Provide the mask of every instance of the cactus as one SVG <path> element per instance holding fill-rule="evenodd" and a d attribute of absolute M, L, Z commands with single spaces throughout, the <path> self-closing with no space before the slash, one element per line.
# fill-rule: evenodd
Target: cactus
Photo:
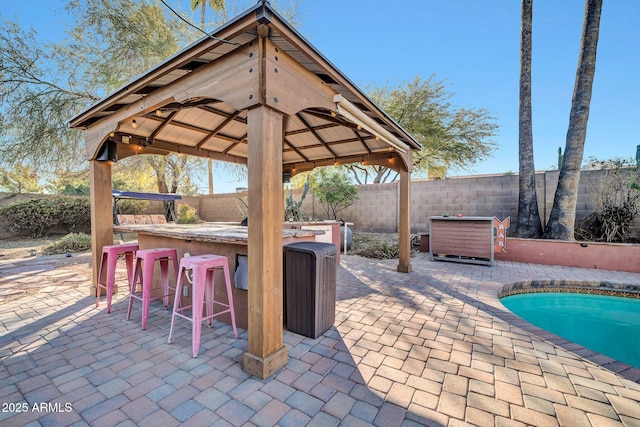
<path fill-rule="evenodd" d="M 310 175 L 308 175 L 304 185 L 302 194 L 300 199 L 297 203 L 293 198 L 293 191 L 291 188 L 289 195 L 286 199 L 285 209 L 284 213 L 284 217 L 285 221 L 290 221 L 295 222 L 304 220 L 304 215 L 301 210 L 301 207 L 305 198 L 310 187 Z"/>
<path fill-rule="evenodd" d="M 562 149 L 560 146 L 558 149 L 558 170 L 560 170 L 562 165 L 563 159 Z"/>

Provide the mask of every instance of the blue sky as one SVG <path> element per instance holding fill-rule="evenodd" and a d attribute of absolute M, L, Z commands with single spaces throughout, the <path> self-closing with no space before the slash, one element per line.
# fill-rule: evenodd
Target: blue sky
<path fill-rule="evenodd" d="M 432 75 L 448 84 L 448 90 L 455 93 L 452 103 L 460 107 L 484 108 L 496 117 L 500 132 L 495 140 L 499 145 L 494 157 L 472 167 L 470 171 L 450 171 L 450 175 L 458 175 L 518 172 L 518 109 L 520 0 L 400 0 L 395 2 L 371 0 L 298 0 L 300 30 L 319 51 L 356 84 L 365 90 L 373 86 L 396 86 L 419 75 L 425 79 Z M 634 157 L 640 139 L 635 127 L 640 119 L 640 26 L 640 2 L 636 0 L 607 0 L 603 7 L 595 78 L 584 158 Z M 548 169 L 557 163 L 557 147 L 564 148 L 578 56 L 584 11 L 584 0 L 534 0 L 533 45 L 533 120 L 535 167 L 539 170 Z M 35 27 L 42 38 L 58 37 L 64 27 L 64 14 L 60 10 L 61 2 L 41 0 L 14 2 L 2 0 L 2 15 L 12 18 L 17 13 L 21 24 Z M 215 179 L 216 192 L 229 191 L 243 184 L 219 174 Z M 182 10 L 188 10 L 188 0 L 168 0 Z M 244 0 L 245 5 L 254 5 L 253 1 Z M 192 19 L 197 23 L 200 16 L 196 14 Z"/>

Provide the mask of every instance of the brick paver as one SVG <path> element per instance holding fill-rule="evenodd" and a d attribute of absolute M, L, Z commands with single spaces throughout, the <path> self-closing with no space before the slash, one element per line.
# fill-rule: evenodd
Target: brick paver
<path fill-rule="evenodd" d="M 242 370 L 242 354 L 248 346 L 246 330 L 235 340 L 229 327 L 217 322 L 213 329 L 203 327 L 201 353 L 197 359 L 191 358 L 189 328 L 179 325 L 173 344 L 165 344 L 171 313 L 152 303 L 148 329 L 141 332 L 138 321 L 126 321 L 126 300 L 123 293 L 115 295 L 112 313 L 107 315 L 103 303 L 98 309 L 88 293 L 90 272 L 86 254 L 79 258 L 86 264 L 58 267 L 56 258 L 0 263 L 0 402 L 7 409 L 0 413 L 1 425 L 144 425 L 155 426 L 224 424 L 269 426 L 332 425 L 393 426 L 398 425 L 565 426 L 640 425 L 640 370 L 587 350 L 537 328 L 509 313 L 497 299 L 497 291 L 505 284 L 540 279 L 603 281 L 640 285 L 640 274 L 499 262 L 493 267 L 428 261 L 424 253 L 412 259 L 413 273 L 405 274 L 395 272 L 396 261 L 369 260 L 346 255 L 338 271 L 335 326 L 315 340 L 285 332 L 284 341 L 289 348 L 290 364 L 265 381 L 250 377 Z M 122 282 L 126 273 L 119 269 L 118 278 Z"/>

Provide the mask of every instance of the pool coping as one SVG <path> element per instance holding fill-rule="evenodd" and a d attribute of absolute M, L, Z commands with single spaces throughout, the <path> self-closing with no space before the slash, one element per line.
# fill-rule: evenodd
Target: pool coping
<path fill-rule="evenodd" d="M 548 280 L 533 280 L 516 282 L 504 285 L 498 291 L 498 298 L 525 293 L 550 292 L 566 292 L 617 296 L 640 299 L 640 286 L 632 284 L 621 283 L 602 281 L 559 280 Z"/>
<path fill-rule="evenodd" d="M 554 292 L 581 293 L 598 295 L 617 296 L 640 299 L 640 285 L 602 281 L 566 280 L 547 279 L 539 280 L 534 279 L 506 284 L 495 290 L 498 301 L 502 298 L 507 296 L 530 293 Z M 638 378 L 640 374 L 640 369 L 628 364 L 592 350 L 537 326 L 517 315 L 500 302 L 505 311 L 511 315 L 521 320 L 517 326 L 545 341 L 553 345 L 558 346 L 590 362 L 605 368 L 626 378 Z"/>

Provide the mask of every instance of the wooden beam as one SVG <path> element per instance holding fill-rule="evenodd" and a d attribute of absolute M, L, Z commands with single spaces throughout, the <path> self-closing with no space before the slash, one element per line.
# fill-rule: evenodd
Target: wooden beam
<path fill-rule="evenodd" d="M 334 158 L 338 157 L 336 153 L 332 150 L 328 143 L 315 131 L 300 113 L 299 112 L 296 116 L 304 126 L 308 128 L 311 133 L 320 143 Z M 303 149 L 305 148 L 303 147 L 299 147 Z"/>
<path fill-rule="evenodd" d="M 169 73 L 173 70 L 181 68 L 195 59 L 208 52 L 226 44 L 219 39 L 230 40 L 238 38 L 238 42 L 246 42 L 244 34 L 248 28 L 255 26 L 255 17 L 250 15 L 245 14 L 241 20 L 235 22 L 233 26 L 226 25 L 223 30 L 216 33 L 216 39 L 206 37 L 184 50 L 181 54 L 170 59 L 128 85 L 123 87 L 107 98 L 99 102 L 70 121 L 70 126 L 74 128 L 81 127 L 83 122 L 100 110 L 124 98 L 129 94 L 144 91 L 144 87 L 152 83 L 161 77 Z M 200 69 L 198 66 L 194 73 Z"/>
<path fill-rule="evenodd" d="M 264 70 L 266 82 L 265 89 L 265 104 L 289 115 L 293 115 L 305 109 L 313 107 L 331 110 L 336 107 L 332 98 L 337 92 L 326 84 L 317 76 L 305 68 L 267 38 L 265 45 L 265 65 Z"/>
<path fill-rule="evenodd" d="M 98 143 L 93 143 L 102 137 L 106 138 L 109 133 L 117 131 L 120 123 L 154 111 L 171 102 L 181 102 L 191 98 L 206 97 L 223 101 L 227 103 L 237 110 L 242 110 L 258 103 L 258 79 L 257 40 L 235 50 L 233 54 L 219 59 L 199 68 L 174 82 L 155 91 L 143 98 L 105 117 L 88 127 L 87 140 L 88 159 L 94 158 L 103 139 Z"/>
<path fill-rule="evenodd" d="M 97 161 L 93 160 L 89 162 L 90 178 L 91 227 L 92 245 L 92 285 L 90 289 L 91 295 L 95 296 L 97 288 L 99 264 L 102 254 L 102 249 L 104 245 L 113 245 L 113 224 L 112 201 L 112 168 L 110 162 Z"/>
<path fill-rule="evenodd" d="M 198 149 L 208 140 L 212 137 L 217 136 L 218 134 L 227 124 L 236 119 L 236 118 L 240 113 L 240 111 L 235 111 L 235 112 L 227 116 L 226 119 L 205 137 L 195 145 Z M 204 111 L 209 111 L 208 109 Z M 246 121 L 243 123 L 246 124 Z M 225 153 L 229 151 L 225 151 Z"/>
<path fill-rule="evenodd" d="M 401 138 L 405 141 L 412 144 L 417 144 L 401 127 L 377 106 L 357 87 L 344 75 L 338 70 L 319 52 L 310 45 L 307 40 L 302 38 L 293 30 L 281 21 L 278 17 L 274 17 L 269 25 L 276 31 L 294 47 L 305 54 L 307 59 L 315 63 L 319 67 L 328 73 L 323 76 L 325 80 L 333 81 L 347 89 L 346 91 L 352 93 L 358 100 L 359 104 L 378 115 L 385 117 L 385 124 L 393 129 L 399 135 L 405 136 L 408 138 Z"/>
<path fill-rule="evenodd" d="M 337 164 L 362 163 L 368 165 L 378 165 L 388 167 L 398 172 L 405 170 L 404 165 L 397 152 L 383 152 L 373 153 L 369 155 L 342 156 L 337 161 L 334 159 L 323 159 L 314 161 L 312 160 L 301 162 L 290 163 L 284 164 L 283 169 L 293 176 L 298 173 L 305 171 L 311 170 L 317 167 L 324 166 L 332 166 Z"/>
<path fill-rule="evenodd" d="M 405 170 L 400 171 L 399 193 L 399 263 L 397 267 L 397 271 L 407 273 L 412 272 L 411 257 L 411 236 L 410 232 L 411 188 L 411 173 Z"/>
<path fill-rule="evenodd" d="M 248 201 L 249 209 L 248 224 L 248 288 L 249 309 L 248 320 L 248 350 L 243 357 L 243 366 L 244 370 L 262 379 L 269 377 L 288 362 L 287 348 L 283 344 L 283 282 L 282 225 L 284 214 L 283 200 L 282 167 L 283 114 L 264 106 L 248 110 Z"/>

